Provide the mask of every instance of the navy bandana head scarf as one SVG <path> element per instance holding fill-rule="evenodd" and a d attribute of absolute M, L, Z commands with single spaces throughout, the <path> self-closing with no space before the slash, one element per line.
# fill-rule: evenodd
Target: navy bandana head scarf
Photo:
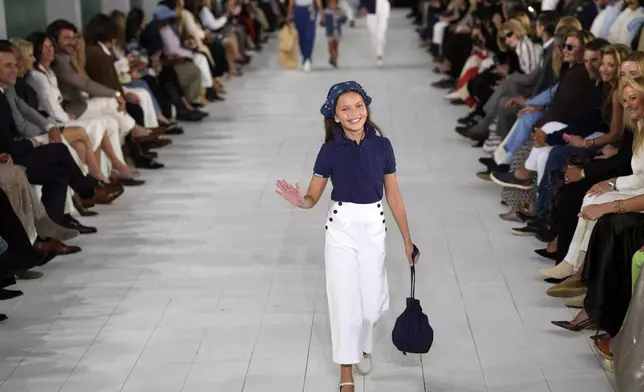
<path fill-rule="evenodd" d="M 327 118 L 333 118 L 335 115 L 335 108 L 338 97 L 343 94 L 350 91 L 356 92 L 362 96 L 368 108 L 372 100 L 360 84 L 354 81 L 347 81 L 345 82 L 337 83 L 331 87 L 327 95 L 327 98 L 320 111 L 323 116 Z"/>

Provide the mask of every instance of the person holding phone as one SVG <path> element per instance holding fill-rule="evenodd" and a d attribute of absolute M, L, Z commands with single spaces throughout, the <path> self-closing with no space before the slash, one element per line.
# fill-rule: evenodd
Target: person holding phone
<path fill-rule="evenodd" d="M 371 371 L 371 356 L 374 346 L 373 328 L 375 324 L 389 307 L 389 296 L 385 260 L 386 220 L 384 214 L 383 192 L 404 240 L 407 261 L 411 265 L 417 264 L 419 253 L 411 239 L 404 204 L 398 185 L 394 152 L 391 143 L 371 120 L 368 107 L 372 99 L 356 81 L 347 81 L 332 86 L 320 111 L 325 119 L 325 141 L 318 154 L 314 167 L 314 171 L 307 193 L 303 196 L 299 187 L 282 180 L 277 181 L 277 193 L 293 205 L 303 209 L 311 209 L 317 204 L 330 178 L 333 184 L 332 201 L 327 217 L 325 243 L 326 286 L 331 328 L 332 360 L 341 366 L 340 392 L 354 392 L 353 365 L 363 375 Z"/>

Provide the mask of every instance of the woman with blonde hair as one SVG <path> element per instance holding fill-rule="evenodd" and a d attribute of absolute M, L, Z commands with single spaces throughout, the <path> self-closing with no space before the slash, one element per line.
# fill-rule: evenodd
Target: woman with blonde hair
<path fill-rule="evenodd" d="M 620 82 L 618 91 L 631 122 L 631 127 L 634 131 L 633 152 L 631 164 L 633 174 L 614 178 L 597 183 L 589 190 L 582 204 L 582 211 L 566 256 L 563 261 L 555 267 L 539 271 L 542 275 L 554 278 L 566 278 L 571 276 L 582 267 L 593 229 L 596 222 L 593 218 L 592 208 L 590 213 L 585 212 L 587 206 L 599 204 L 610 204 L 639 195 L 644 195 L 644 133 L 642 129 L 644 117 L 644 77 L 639 77 L 635 79 L 623 78 Z M 576 318 L 575 322 L 585 322 L 583 318 Z"/>
<path fill-rule="evenodd" d="M 517 53 L 519 61 L 520 71 L 526 74 L 530 74 L 536 69 L 541 66 L 541 62 L 543 53 L 543 48 L 541 45 L 534 43 L 529 35 L 529 31 L 526 30 L 524 25 L 518 19 L 510 19 L 504 23 L 501 30 L 499 31 L 497 40 L 500 50 L 506 52 L 511 50 Z"/>

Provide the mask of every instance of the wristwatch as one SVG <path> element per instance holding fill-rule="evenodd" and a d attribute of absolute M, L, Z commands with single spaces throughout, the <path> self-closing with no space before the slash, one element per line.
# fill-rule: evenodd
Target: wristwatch
<path fill-rule="evenodd" d="M 616 179 L 610 179 L 608 182 L 608 183 L 611 187 L 613 190 L 617 190 L 616 185 Z"/>

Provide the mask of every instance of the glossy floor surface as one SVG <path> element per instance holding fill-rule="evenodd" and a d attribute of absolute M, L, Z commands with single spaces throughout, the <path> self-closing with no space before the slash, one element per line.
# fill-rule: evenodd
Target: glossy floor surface
<path fill-rule="evenodd" d="M 559 300 L 545 297 L 547 286 L 535 273 L 548 264 L 532 253 L 537 240 L 511 236 L 510 225 L 498 219 L 500 188 L 475 178 L 480 153 L 453 132 L 456 118 L 466 113 L 465 108 L 450 106 L 430 84 L 436 80 L 428 55 L 418 48 L 414 32 L 400 11 L 392 15 L 385 68 L 376 69 L 364 20 L 344 34 L 338 71 L 327 66 L 326 41 L 319 29 L 312 73 L 282 71 L 277 64 L 275 39 L 240 79 L 231 80 L 227 102 L 212 105 L 210 119 L 199 125 L 186 125 L 186 133 L 159 153 L 167 169 L 145 175 L 148 185 L 130 190 L 112 206 L 98 208 L 102 215 L 82 221 L 99 227 L 100 233 L 70 242 L 84 247 L 83 253 L 55 260 L 43 269 L 47 276 L 39 281 L 19 282 L 26 295 L 0 304 L 0 310 L 10 317 L 0 327 L 0 392 L 337 392 L 338 370 L 330 361 L 330 336 L 324 288 L 323 247 L 328 190 L 319 206 L 311 211 L 294 210 L 274 193 L 276 179 L 283 178 L 307 186 L 323 135 L 319 108 L 331 83 L 356 78 L 373 98 L 373 117 L 392 141 L 397 155 L 399 182 L 407 206 L 413 239 L 421 249 L 417 294 L 436 331 L 435 345 L 427 356 L 402 355 L 392 346 L 390 335 L 394 320 L 403 309 L 410 284 L 400 236 L 392 224 L 388 233 L 388 266 L 392 309 L 378 326 L 374 370 L 367 378 L 357 378 L 357 391 L 508 392 L 607 392 L 613 389 L 585 335 L 567 332 L 550 325 L 551 320 L 571 319 L 573 313 Z"/>

